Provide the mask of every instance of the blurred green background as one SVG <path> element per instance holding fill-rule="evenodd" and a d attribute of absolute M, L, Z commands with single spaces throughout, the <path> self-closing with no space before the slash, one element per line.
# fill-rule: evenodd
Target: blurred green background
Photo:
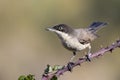
<path fill-rule="evenodd" d="M 45 28 L 58 24 L 63 23 L 67 24 L 71 26 L 74 26 L 74 28 L 86 27 L 92 23 L 94 21 L 100 21 L 107 22 L 109 23 L 108 27 L 106 27 L 98 32 L 98 33 L 101 37 L 95 40 L 92 44 L 92 52 L 94 52 L 100 49 L 101 44 L 104 47 L 111 44 L 112 43 L 120 37 L 120 4 L 120 0 L 0 0 L 0 80 L 17 80 L 17 78 L 21 75 L 26 74 L 24 75 L 32 73 L 31 74 L 35 75 L 36 79 L 40 80 L 43 72 L 46 67 L 47 64 L 54 65 L 56 64 L 63 65 L 67 63 L 72 55 L 72 52 L 71 52 L 67 50 L 62 47 L 60 42 L 56 36 L 56 35 L 50 32 L 45 31 Z M 60 80 L 77 80 L 75 79 L 84 80 L 120 80 L 120 49 L 115 49 L 112 54 L 107 54 L 103 56 L 98 59 L 94 59 L 91 63 L 85 63 L 80 67 L 76 67 L 73 71 L 72 73 L 68 72 L 64 74 L 64 75 L 60 77 Z M 85 55 L 83 54 L 77 54 L 76 60 L 79 57 Z M 85 50 L 80 53 L 83 53 L 87 50 Z"/>

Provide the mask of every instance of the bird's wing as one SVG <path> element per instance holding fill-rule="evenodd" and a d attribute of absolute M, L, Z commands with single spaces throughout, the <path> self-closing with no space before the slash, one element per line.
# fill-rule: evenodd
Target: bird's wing
<path fill-rule="evenodd" d="M 79 42 L 82 44 L 87 44 L 91 42 L 90 38 L 89 40 L 79 39 Z"/>
<path fill-rule="evenodd" d="M 81 44 L 85 44 L 90 43 L 92 39 L 91 40 L 92 37 L 87 30 L 88 29 L 76 29 L 76 35 L 78 40 Z"/>

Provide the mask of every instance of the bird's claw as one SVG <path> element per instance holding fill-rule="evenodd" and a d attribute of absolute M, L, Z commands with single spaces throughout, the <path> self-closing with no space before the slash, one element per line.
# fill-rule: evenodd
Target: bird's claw
<path fill-rule="evenodd" d="M 88 53 L 86 56 L 85 54 L 86 60 L 87 61 L 91 62 L 90 55 Z"/>
<path fill-rule="evenodd" d="M 68 70 L 71 72 L 73 67 L 71 67 L 75 64 L 73 62 L 69 62 L 67 65 Z"/>

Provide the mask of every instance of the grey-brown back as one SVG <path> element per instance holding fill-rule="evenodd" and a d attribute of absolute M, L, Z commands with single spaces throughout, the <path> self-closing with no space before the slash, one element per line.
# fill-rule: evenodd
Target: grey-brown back
<path fill-rule="evenodd" d="M 92 41 L 97 38 L 97 35 L 96 34 L 91 32 L 92 31 L 88 31 L 90 30 L 86 28 L 85 29 L 83 28 L 81 29 L 75 29 L 75 31 L 74 35 L 78 38 L 79 42 L 84 43 L 88 43 Z"/>

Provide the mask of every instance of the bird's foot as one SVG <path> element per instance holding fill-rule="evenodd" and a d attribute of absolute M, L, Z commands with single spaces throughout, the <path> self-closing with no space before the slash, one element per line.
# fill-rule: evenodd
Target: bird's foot
<path fill-rule="evenodd" d="M 91 53 L 85 55 L 86 59 L 86 61 L 92 62 L 91 61 L 90 57 Z"/>
<path fill-rule="evenodd" d="M 74 63 L 73 62 L 69 62 L 67 65 L 68 70 L 71 72 L 72 72 L 72 70 Z"/>

